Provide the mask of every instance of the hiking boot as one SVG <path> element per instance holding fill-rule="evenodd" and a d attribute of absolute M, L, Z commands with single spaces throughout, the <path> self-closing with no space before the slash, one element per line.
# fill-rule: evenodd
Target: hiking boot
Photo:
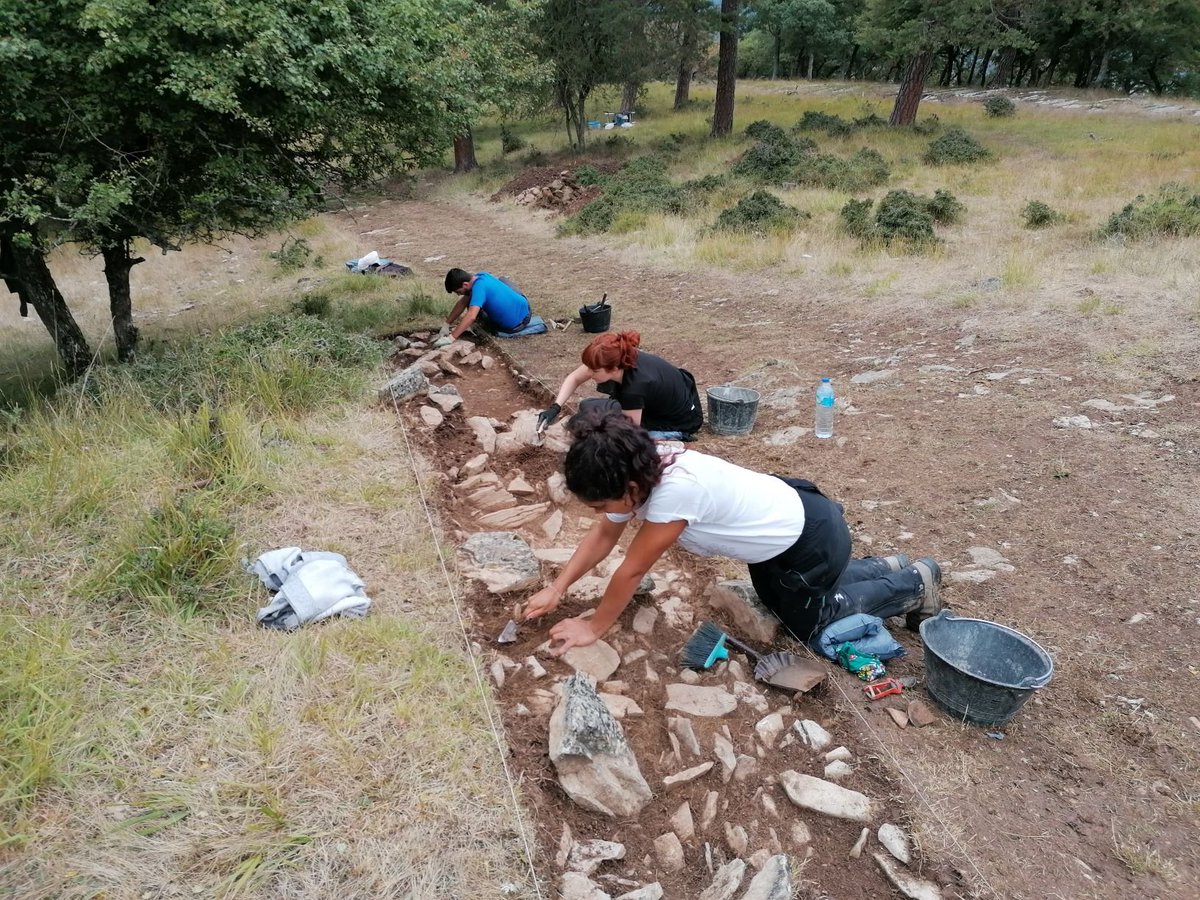
<path fill-rule="evenodd" d="M 898 554 L 883 558 L 888 567 L 888 571 L 892 573 L 898 572 L 910 565 L 910 558 L 905 554 Z"/>
<path fill-rule="evenodd" d="M 939 592 L 942 574 L 939 564 L 931 557 L 922 557 L 911 565 L 922 578 L 922 592 L 920 598 L 920 605 L 906 615 L 906 627 L 912 631 L 917 631 L 922 621 L 938 614 L 943 607 Z"/>

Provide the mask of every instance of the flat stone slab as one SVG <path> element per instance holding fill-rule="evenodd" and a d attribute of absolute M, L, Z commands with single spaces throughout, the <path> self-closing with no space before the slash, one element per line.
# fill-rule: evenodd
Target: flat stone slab
<path fill-rule="evenodd" d="M 920 879 L 904 868 L 889 856 L 881 853 L 874 853 L 873 857 L 884 872 L 889 881 L 905 896 L 913 900 L 942 900 L 943 895 L 939 886 L 931 882 Z"/>
<path fill-rule="evenodd" d="M 715 764 L 711 761 L 690 768 L 678 773 L 664 777 L 663 783 L 666 788 L 670 789 L 680 785 L 689 783 L 704 775 L 712 769 Z"/>
<path fill-rule="evenodd" d="M 707 601 L 713 609 L 726 613 L 733 622 L 738 634 L 746 640 L 772 644 L 776 638 L 780 625 L 778 618 L 762 603 L 749 580 L 728 580 L 719 582 L 711 587 L 706 594 Z"/>
<path fill-rule="evenodd" d="M 897 369 L 882 369 L 863 372 L 851 377 L 850 381 L 855 384 L 870 384 L 890 379 L 896 375 Z"/>
<path fill-rule="evenodd" d="M 592 644 L 581 647 L 573 647 L 560 658 L 578 672 L 582 672 L 591 676 L 598 682 L 607 680 L 620 665 L 620 656 L 613 647 L 603 640 L 597 640 Z"/>
<path fill-rule="evenodd" d="M 735 859 L 719 868 L 715 874 L 713 881 L 700 895 L 699 900 L 731 900 L 742 884 L 746 870 L 746 863 L 740 859 Z"/>
<path fill-rule="evenodd" d="M 869 823 L 878 814 L 878 804 L 863 794 L 815 777 L 788 770 L 780 773 L 779 780 L 789 798 L 796 806 L 836 818 L 865 823 Z"/>
<path fill-rule="evenodd" d="M 666 710 L 702 717 L 720 717 L 733 712 L 737 706 L 737 698 L 722 688 L 675 683 L 667 685 L 667 695 Z"/>
<path fill-rule="evenodd" d="M 404 402 L 427 390 L 429 386 L 428 380 L 424 373 L 419 367 L 414 365 L 402 370 L 394 375 L 379 389 L 378 394 L 381 400 L 392 400 L 398 403 Z"/>
<path fill-rule="evenodd" d="M 753 879 L 742 900 L 791 900 L 793 895 L 788 858 L 781 854 L 770 857 Z"/>
<path fill-rule="evenodd" d="M 539 584 L 541 579 L 540 567 L 528 544 L 516 534 L 506 531 L 476 533 L 469 538 L 460 549 L 469 561 L 462 571 L 465 576 L 484 582 L 490 592 L 496 594 L 504 594 L 525 590 Z"/>

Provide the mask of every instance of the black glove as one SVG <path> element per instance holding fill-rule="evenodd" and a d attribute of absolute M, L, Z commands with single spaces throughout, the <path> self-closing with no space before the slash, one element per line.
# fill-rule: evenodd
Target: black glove
<path fill-rule="evenodd" d="M 561 412 L 561 405 L 554 403 L 538 415 L 537 420 L 537 428 L 538 432 L 542 432 L 552 424 L 557 419 Z"/>

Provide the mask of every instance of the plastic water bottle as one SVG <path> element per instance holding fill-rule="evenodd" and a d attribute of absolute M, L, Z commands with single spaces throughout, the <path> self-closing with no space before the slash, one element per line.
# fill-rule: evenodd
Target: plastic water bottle
<path fill-rule="evenodd" d="M 814 433 L 817 438 L 831 438 L 833 434 L 833 427 L 835 395 L 830 378 L 824 377 L 818 386 L 816 392 L 815 423 Z"/>

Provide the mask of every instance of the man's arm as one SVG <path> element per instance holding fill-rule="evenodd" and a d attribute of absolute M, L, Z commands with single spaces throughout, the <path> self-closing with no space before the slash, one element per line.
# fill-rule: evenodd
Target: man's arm
<path fill-rule="evenodd" d="M 481 307 L 475 306 L 471 306 L 463 317 L 459 324 L 451 333 L 450 338 L 456 340 L 472 326 L 479 314 Z"/>
<path fill-rule="evenodd" d="M 456 302 L 446 320 L 446 324 L 452 326 L 460 317 L 469 301 L 468 297 L 460 297 Z"/>

